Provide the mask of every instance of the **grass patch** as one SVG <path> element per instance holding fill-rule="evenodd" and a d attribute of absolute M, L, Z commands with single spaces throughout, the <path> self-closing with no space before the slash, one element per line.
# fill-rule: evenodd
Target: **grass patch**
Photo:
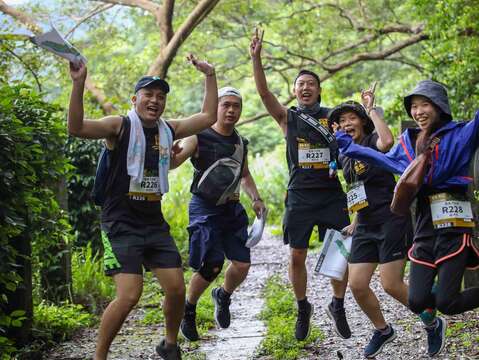
<path fill-rule="evenodd" d="M 446 336 L 450 339 L 455 339 L 451 344 L 451 351 L 461 350 L 462 351 L 467 350 L 465 351 L 471 350 L 473 351 L 478 348 L 479 344 L 479 336 L 475 330 L 479 327 L 479 320 L 475 319 L 473 319 L 466 321 L 460 321 L 450 322 L 446 331 Z"/>
<path fill-rule="evenodd" d="M 315 343 L 323 340 L 324 336 L 319 328 L 312 324 L 311 333 L 309 337 L 303 341 L 297 341 L 294 336 L 294 330 L 296 319 L 296 303 L 291 288 L 283 283 L 278 276 L 274 276 L 268 279 L 264 292 L 265 300 L 265 307 L 259 316 L 266 322 L 267 330 L 265 338 L 261 343 L 259 353 L 263 355 L 271 356 L 275 359 L 296 359 L 306 354 L 305 349 Z"/>

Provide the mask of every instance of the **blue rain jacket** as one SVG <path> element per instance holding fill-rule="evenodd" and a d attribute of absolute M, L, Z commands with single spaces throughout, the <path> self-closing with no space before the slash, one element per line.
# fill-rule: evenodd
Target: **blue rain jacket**
<path fill-rule="evenodd" d="M 452 121 L 447 123 L 432 135 L 440 138 L 440 142 L 436 146 L 432 155 L 432 164 L 424 182 L 434 188 L 443 189 L 455 186 L 467 186 L 473 179 L 468 176 L 469 170 L 469 163 L 475 150 L 479 144 L 479 111 L 477 111 L 473 120 L 466 122 L 458 122 Z M 411 140 L 411 134 L 419 132 L 419 129 L 407 129 L 400 137 L 399 142 L 388 153 L 382 153 L 354 143 L 351 137 L 342 131 L 336 132 L 336 137 L 341 153 L 345 156 L 375 165 L 397 174 L 402 174 L 415 157 L 414 147 Z"/>

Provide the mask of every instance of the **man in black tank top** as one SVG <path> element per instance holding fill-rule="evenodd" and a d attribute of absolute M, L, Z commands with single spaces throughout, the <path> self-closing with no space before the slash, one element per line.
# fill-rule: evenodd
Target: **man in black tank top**
<path fill-rule="evenodd" d="M 313 309 L 306 296 L 307 282 L 307 270 L 305 264 L 309 242 L 314 226 L 318 227 L 320 240 L 324 237 L 327 227 L 340 231 L 350 223 L 347 211 L 346 197 L 336 176 L 336 156 L 323 137 L 300 117 L 301 113 L 309 115 L 326 128 L 328 128 L 327 116 L 329 109 L 320 106 L 320 79 L 315 73 L 307 70 L 301 70 L 294 81 L 294 93 L 298 103 L 298 107 L 285 108 L 268 88 L 261 58 L 262 39 L 264 32 L 259 37 L 257 29 L 250 46 L 250 54 L 252 59 L 254 75 L 257 90 L 268 112 L 277 122 L 285 136 L 287 149 L 287 159 L 290 177 L 288 187 L 283 225 L 284 243 L 290 245 L 290 258 L 289 275 L 298 304 L 298 316 L 296 324 L 295 335 L 298 340 L 303 340 L 308 336 Z M 328 315 L 333 321 L 335 331 L 341 338 L 349 338 L 351 334 L 345 315 L 344 304 L 344 297 L 347 286 L 347 274 L 342 281 L 332 280 L 333 298 L 326 311 Z"/>
<path fill-rule="evenodd" d="M 242 138 L 234 128 L 240 117 L 242 106 L 242 97 L 238 90 L 227 86 L 219 90 L 218 99 L 217 121 L 212 127 L 182 141 L 181 151 L 176 154 L 172 165 L 176 167 L 190 157 L 195 170 L 191 190 L 193 194 L 189 207 L 189 264 L 195 272 L 190 281 L 185 308 L 185 314 L 180 329 L 183 335 L 191 341 L 197 341 L 199 337 L 196 326 L 196 305 L 200 297 L 221 271 L 225 257 L 231 262 L 225 273 L 224 285 L 213 289 L 211 294 L 215 305 L 215 320 L 220 328 L 229 328 L 231 318 L 229 308 L 231 295 L 247 276 L 250 266 L 250 249 L 246 247 L 248 219 L 245 210 L 239 202 L 239 188 L 240 184 L 252 200 L 252 206 L 258 217 L 266 210 L 249 170 L 247 160 L 247 140 Z"/>
<path fill-rule="evenodd" d="M 161 196 L 168 191 L 167 173 L 172 141 L 193 135 L 211 126 L 216 121 L 217 99 L 217 88 L 214 67 L 206 62 L 198 61 L 191 55 L 188 59 L 198 70 L 206 75 L 204 101 L 202 111 L 183 120 L 165 121 L 160 118 L 165 108 L 169 85 L 165 80 L 151 76 L 143 76 L 135 86 L 135 94 L 132 98 L 133 108 L 126 117 L 118 116 L 108 116 L 98 120 L 84 120 L 83 95 L 87 71 L 85 64 L 77 66 L 70 63 L 70 72 L 73 83 L 68 116 L 68 130 L 70 135 L 91 139 L 104 139 L 111 154 L 109 177 L 112 184 L 106 192 L 102 213 L 102 238 L 104 245 L 104 261 L 106 274 L 112 276 L 116 287 L 116 297 L 104 311 L 99 330 L 94 360 L 106 360 L 111 343 L 131 310 L 139 300 L 143 285 L 143 267 L 150 269 L 160 281 L 165 294 L 164 306 L 165 320 L 165 336 L 155 350 L 164 359 L 181 359 L 181 353 L 177 343 L 178 332 L 184 309 L 185 289 L 180 255 L 161 211 Z"/>

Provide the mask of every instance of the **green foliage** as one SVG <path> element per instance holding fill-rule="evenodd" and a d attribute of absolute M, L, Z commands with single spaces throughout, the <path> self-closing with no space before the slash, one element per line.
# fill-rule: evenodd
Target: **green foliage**
<path fill-rule="evenodd" d="M 310 336 L 305 341 L 296 341 L 294 334 L 294 330 L 296 318 L 295 310 L 296 306 L 293 294 L 291 288 L 285 285 L 278 277 L 275 276 L 268 279 L 264 292 L 266 304 L 264 309 L 261 314 L 261 318 L 266 321 L 267 331 L 265 338 L 261 344 L 260 354 L 271 356 L 275 359 L 296 359 L 304 355 L 303 349 L 308 346 L 322 340 L 324 336 L 320 330 L 313 323 Z"/>
<path fill-rule="evenodd" d="M 94 323 L 95 317 L 84 310 L 83 306 L 76 304 L 72 304 L 66 303 L 58 306 L 52 304 L 50 305 L 43 302 L 34 307 L 34 329 L 35 337 L 44 339 L 50 341 L 62 341 L 67 339 L 72 336 L 75 331 L 83 327 L 91 326 Z"/>
<path fill-rule="evenodd" d="M 94 141 L 81 139 L 70 137 L 67 142 L 67 156 L 72 164 L 75 168 L 69 180 L 68 187 L 68 197 L 69 219 L 72 226 L 75 231 L 75 239 L 74 246 L 81 247 L 90 243 L 94 251 L 102 251 L 101 241 L 100 218 L 100 209 L 94 203 L 91 194 L 95 177 L 96 168 L 102 145 L 100 141 Z"/>
<path fill-rule="evenodd" d="M 105 275 L 102 258 L 99 253 L 94 253 L 89 243 L 85 248 L 77 250 L 72 254 L 71 265 L 73 288 L 74 293 L 73 296 L 75 302 L 83 305 L 96 313 L 103 304 L 113 299 L 115 294 L 115 288 L 111 278 Z"/>
<path fill-rule="evenodd" d="M 257 155 L 253 158 L 249 157 L 249 168 L 260 194 L 266 205 L 269 211 L 268 216 L 268 224 L 280 227 L 282 223 L 282 218 L 284 210 L 284 204 L 288 180 L 288 168 L 286 162 L 285 149 L 285 145 L 283 144 L 277 146 L 270 152 L 261 156 Z M 241 200 L 248 214 L 251 223 L 254 216 L 251 204 L 251 200 L 243 191 L 241 195 Z"/>
<path fill-rule="evenodd" d="M 0 157 L 1 168 L 0 173 L 0 244 L 2 250 L 0 254 L 0 317 L 8 317 L 3 310 L 8 298 L 14 291 L 22 280 L 16 272 L 17 252 L 14 247 L 21 242 L 32 241 L 32 268 L 36 270 L 47 269 L 57 266 L 62 253 L 48 251 L 51 246 L 66 243 L 69 226 L 64 211 L 60 209 L 56 197 L 59 180 L 67 174 L 69 166 L 63 155 L 63 146 L 65 138 L 65 129 L 61 119 L 59 107 L 46 103 L 32 90 L 25 86 L 0 86 L 0 146 L 2 150 Z M 0 334 L 4 332 L 7 326 L 4 321 L 0 326 Z M 17 320 L 12 320 L 11 325 L 16 325 Z"/>

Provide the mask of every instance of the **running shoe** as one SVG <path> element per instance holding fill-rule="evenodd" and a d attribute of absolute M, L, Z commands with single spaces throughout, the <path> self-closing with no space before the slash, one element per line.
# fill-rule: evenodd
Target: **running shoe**
<path fill-rule="evenodd" d="M 329 318 L 332 320 L 334 329 L 338 336 L 344 339 L 347 339 L 351 337 L 351 331 L 346 318 L 345 311 L 344 307 L 337 309 L 334 308 L 332 302 L 331 302 L 326 309 L 326 312 Z"/>
<path fill-rule="evenodd" d="M 187 339 L 191 341 L 195 341 L 199 340 L 199 335 L 197 331 L 196 324 L 196 311 L 194 310 L 186 309 L 185 307 L 185 312 L 184 317 L 180 325 L 180 330 L 183 336 Z"/>
<path fill-rule="evenodd" d="M 162 338 L 158 346 L 156 346 L 156 351 L 159 356 L 163 359 L 168 360 L 181 360 L 181 352 L 180 348 L 177 344 L 173 345 L 168 345 L 165 338 Z"/>
<path fill-rule="evenodd" d="M 380 330 L 375 330 L 373 336 L 368 344 L 364 350 L 364 356 L 367 358 L 373 358 L 380 353 L 385 345 L 395 339 L 397 335 L 392 326 L 389 323 L 390 332 L 384 336 Z"/>
<path fill-rule="evenodd" d="M 437 317 L 434 325 L 430 327 L 424 327 L 427 333 L 428 351 L 428 356 L 433 357 L 441 352 L 445 346 L 446 338 L 447 321 L 441 317 Z"/>
<path fill-rule="evenodd" d="M 222 328 L 228 328 L 230 325 L 231 316 L 229 308 L 231 302 L 229 298 L 226 299 L 222 297 L 220 292 L 221 288 L 213 288 L 211 294 L 215 307 L 214 317 L 217 325 Z"/>
<path fill-rule="evenodd" d="M 300 341 L 305 340 L 309 335 L 311 330 L 310 323 L 311 318 L 314 310 L 313 305 L 307 302 L 305 308 L 301 309 L 298 308 L 298 312 L 297 319 L 295 327 L 295 338 Z"/>

